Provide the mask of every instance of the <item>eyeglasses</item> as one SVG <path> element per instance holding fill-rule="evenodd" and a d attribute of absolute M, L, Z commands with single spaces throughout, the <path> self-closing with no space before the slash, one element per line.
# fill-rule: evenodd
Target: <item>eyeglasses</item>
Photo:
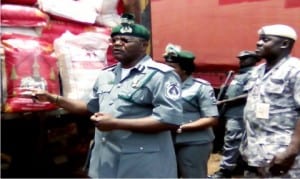
<path fill-rule="evenodd" d="M 139 42 L 142 40 L 140 39 L 132 39 L 124 37 L 113 37 L 115 38 L 111 38 L 110 41 L 112 44 L 115 44 L 118 40 L 121 44 L 125 44 L 133 42 Z"/>

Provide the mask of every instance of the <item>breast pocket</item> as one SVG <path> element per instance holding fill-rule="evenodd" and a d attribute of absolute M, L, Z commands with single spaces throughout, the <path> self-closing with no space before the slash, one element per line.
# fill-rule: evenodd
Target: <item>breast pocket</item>
<path fill-rule="evenodd" d="M 118 95 L 118 98 L 122 99 L 126 101 L 138 104 L 145 105 L 151 104 L 151 99 L 153 99 L 149 96 L 149 92 L 147 88 L 143 87 L 142 88 L 136 89 L 125 90 L 121 91 Z"/>
<path fill-rule="evenodd" d="M 267 82 L 266 89 L 265 89 L 267 93 L 272 94 L 283 94 L 285 87 L 285 81 L 282 79 L 271 78 L 269 82 Z"/>

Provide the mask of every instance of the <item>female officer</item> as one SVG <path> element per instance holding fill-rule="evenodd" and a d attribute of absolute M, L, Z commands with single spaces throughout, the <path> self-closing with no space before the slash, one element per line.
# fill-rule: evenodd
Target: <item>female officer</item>
<path fill-rule="evenodd" d="M 182 93 L 181 102 L 183 106 L 183 121 L 175 136 L 175 145 L 178 167 L 179 177 L 188 178 L 202 178 L 207 177 L 207 164 L 212 148 L 214 137 L 212 126 L 217 124 L 218 108 L 217 110 L 216 100 L 213 88 L 207 81 L 192 77 L 195 67 L 194 61 L 195 57 L 191 52 L 181 50 L 179 46 L 170 44 L 166 46 L 166 51 L 163 56 L 164 56 L 166 64 L 174 68 L 178 75 L 180 76 L 182 85 Z"/>

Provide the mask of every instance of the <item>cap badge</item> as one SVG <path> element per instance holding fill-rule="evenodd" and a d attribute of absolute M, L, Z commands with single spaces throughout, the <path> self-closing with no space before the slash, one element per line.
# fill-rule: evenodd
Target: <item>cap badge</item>
<path fill-rule="evenodd" d="M 125 16 L 121 18 L 121 24 L 122 26 L 120 30 L 121 33 L 132 33 L 133 31 L 132 27 L 130 26 L 134 25 L 134 17 L 128 14 L 125 15 Z"/>
<path fill-rule="evenodd" d="M 179 55 L 176 55 L 181 51 L 181 47 L 176 45 L 170 44 L 170 43 L 166 46 L 164 55 L 167 56 L 171 56 L 175 57 Z"/>

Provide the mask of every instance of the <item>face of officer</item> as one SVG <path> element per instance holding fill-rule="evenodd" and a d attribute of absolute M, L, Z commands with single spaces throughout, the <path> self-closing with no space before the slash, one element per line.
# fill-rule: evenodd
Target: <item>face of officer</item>
<path fill-rule="evenodd" d="M 167 65 L 174 68 L 175 72 L 178 74 L 182 81 L 184 81 L 186 79 L 188 75 L 187 75 L 185 70 L 182 69 L 179 63 L 166 62 Z"/>
<path fill-rule="evenodd" d="M 268 61 L 272 61 L 276 60 L 284 55 L 285 55 L 289 52 L 291 47 L 290 43 L 292 43 L 289 39 L 280 37 L 279 36 L 269 35 L 260 35 L 256 45 L 257 46 L 256 50 L 256 54 L 262 58 L 266 59 Z"/>
<path fill-rule="evenodd" d="M 145 56 L 148 43 L 147 41 L 141 38 L 137 37 L 121 35 L 116 35 L 110 39 L 113 46 L 113 55 L 117 61 L 118 60 L 121 63 L 123 68 L 129 68 L 134 66 L 140 60 Z"/>

